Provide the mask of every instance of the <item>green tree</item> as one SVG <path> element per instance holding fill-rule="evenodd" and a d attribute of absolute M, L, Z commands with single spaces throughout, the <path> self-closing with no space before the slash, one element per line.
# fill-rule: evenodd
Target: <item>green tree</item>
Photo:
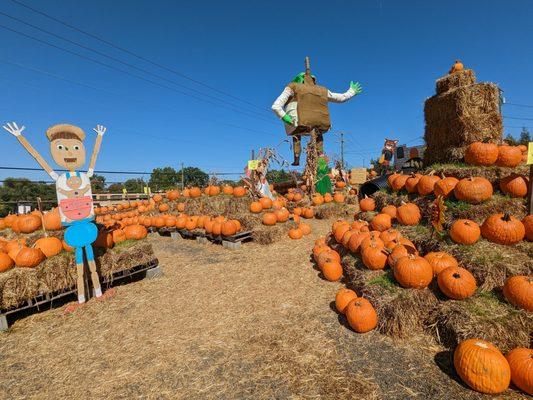
<path fill-rule="evenodd" d="M 197 186 L 201 187 L 207 185 L 209 181 L 209 175 L 200 169 L 196 167 L 186 167 L 182 169 L 184 170 L 179 170 L 178 173 L 179 180 L 178 181 L 181 187 L 181 181 L 182 173 L 183 171 L 184 182 L 185 186 Z"/>
<path fill-rule="evenodd" d="M 174 168 L 167 166 L 169 167 L 157 168 L 153 169 L 152 173 L 150 178 L 149 185 L 152 191 L 167 190 L 176 187 L 180 181 L 178 173 Z"/>
<path fill-rule="evenodd" d="M 128 193 L 143 193 L 143 189 L 146 185 L 145 181 L 139 178 L 132 178 L 134 179 L 129 179 L 125 181 L 123 185 L 126 189 Z"/>
<path fill-rule="evenodd" d="M 531 137 L 529 132 L 527 128 L 525 127 L 523 127 L 521 132 L 520 135 L 519 144 L 526 145 L 526 147 L 531 140 Z"/>
<path fill-rule="evenodd" d="M 94 174 L 90 179 L 92 191 L 94 193 L 103 193 L 105 190 L 105 182 L 106 178 L 103 176 L 96 174 Z"/>
<path fill-rule="evenodd" d="M 279 170 L 272 169 L 267 172 L 266 177 L 269 183 L 274 184 L 272 183 L 277 183 L 289 181 L 293 180 L 293 176 L 288 172 L 283 169 Z"/>
<path fill-rule="evenodd" d="M 112 183 L 114 184 L 110 184 L 107 188 L 107 192 L 116 194 L 121 193 L 124 187 L 123 184 L 119 183 Z"/>
<path fill-rule="evenodd" d="M 517 140 L 509 133 L 504 139 L 504 141 L 508 143 L 509 145 L 514 146 L 518 145 L 519 144 Z"/>
<path fill-rule="evenodd" d="M 33 182 L 25 178 L 6 178 L 0 188 L 0 201 L 4 203 L 0 208 L 0 215 L 5 215 L 10 212 L 15 212 L 19 201 L 29 202 L 32 207 L 37 207 L 37 197 L 41 198 L 43 202 L 43 208 L 47 209 L 57 205 L 56 196 L 55 184 L 47 184 L 43 182 Z"/>

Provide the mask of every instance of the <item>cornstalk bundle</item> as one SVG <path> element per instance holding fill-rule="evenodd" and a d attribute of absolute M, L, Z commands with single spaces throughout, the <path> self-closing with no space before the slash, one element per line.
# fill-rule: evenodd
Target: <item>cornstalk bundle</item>
<path fill-rule="evenodd" d="M 310 139 L 308 144 L 306 148 L 306 163 L 304 171 L 304 181 L 307 187 L 307 190 L 311 195 L 315 193 L 316 189 L 315 188 L 317 168 L 318 156 L 316 148 L 316 131 L 312 130 L 310 135 Z"/>

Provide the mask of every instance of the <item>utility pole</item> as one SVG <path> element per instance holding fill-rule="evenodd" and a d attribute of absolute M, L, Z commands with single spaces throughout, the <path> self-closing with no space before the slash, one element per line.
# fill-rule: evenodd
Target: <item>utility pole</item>
<path fill-rule="evenodd" d="M 184 164 L 185 163 L 181 162 L 181 190 L 184 190 Z"/>
<path fill-rule="evenodd" d="M 341 131 L 340 133 L 340 137 L 341 155 L 341 167 L 344 171 L 344 132 Z"/>

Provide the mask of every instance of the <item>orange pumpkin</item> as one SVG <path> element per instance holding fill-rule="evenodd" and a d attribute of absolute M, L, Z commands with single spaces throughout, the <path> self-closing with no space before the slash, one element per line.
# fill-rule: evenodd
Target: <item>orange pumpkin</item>
<path fill-rule="evenodd" d="M 61 240 L 55 237 L 44 237 L 39 239 L 35 243 L 35 248 L 40 249 L 47 258 L 53 257 L 58 254 L 63 250 L 63 246 Z"/>
<path fill-rule="evenodd" d="M 509 364 L 501 352 L 491 343 L 481 339 L 474 338 L 465 340 L 458 345 L 454 352 L 454 366 L 456 371 L 463 381 L 473 389 L 482 393 L 493 394 L 501 393 L 507 389 L 510 383 L 511 377 L 511 372 Z"/>
<path fill-rule="evenodd" d="M 6 271 L 10 269 L 14 266 L 14 262 L 11 257 L 7 254 L 2 252 L 0 252 L 0 273 Z"/>
<path fill-rule="evenodd" d="M 421 213 L 419 208 L 416 204 L 412 203 L 406 203 L 397 208 L 397 219 L 400 224 L 405 225 L 417 225 L 420 221 L 421 217 Z"/>
<path fill-rule="evenodd" d="M 370 223 L 373 229 L 382 232 L 387 230 L 391 228 L 392 223 L 390 215 L 383 213 L 379 214 L 378 214 L 372 219 L 371 223 Z"/>
<path fill-rule="evenodd" d="M 440 272 L 437 277 L 437 282 L 439 287 L 443 294 L 452 299 L 458 300 L 462 300 L 471 296 L 474 294 L 477 288 L 477 284 L 473 275 L 467 270 L 461 267 L 455 266 L 451 266 Z"/>
<path fill-rule="evenodd" d="M 148 233 L 146 228 L 144 226 L 137 224 L 133 224 L 135 225 L 131 225 L 124 228 L 124 232 L 126 239 L 140 240 L 141 239 L 146 238 Z M 175 218 L 171 220 L 175 221 Z"/>
<path fill-rule="evenodd" d="M 513 168 L 517 166 L 521 163 L 522 159 L 522 151 L 516 146 L 503 145 L 498 147 L 498 157 L 496 161 L 496 165 L 503 167 L 509 167 Z"/>
<path fill-rule="evenodd" d="M 313 195 L 312 200 L 313 205 L 318 206 L 324 203 L 324 197 L 319 193 L 315 193 L 317 194 Z"/>
<path fill-rule="evenodd" d="M 512 174 L 502 179 L 499 182 L 499 184 L 501 191 L 513 197 L 521 198 L 526 196 L 528 191 L 528 187 L 529 183 L 527 178 L 516 174 Z"/>
<path fill-rule="evenodd" d="M 393 219 L 395 219 L 397 215 L 397 208 L 393 205 L 388 205 L 384 207 L 383 207 L 381 211 L 381 213 L 387 214 Z"/>
<path fill-rule="evenodd" d="M 433 278 L 433 270 L 431 266 L 424 258 L 414 255 L 408 255 L 410 256 L 403 257 L 398 260 L 393 270 L 395 278 L 402 287 L 419 289 L 427 287 L 431 282 Z"/>
<path fill-rule="evenodd" d="M 41 226 L 41 219 L 35 215 L 29 214 L 25 215 L 18 216 L 18 230 L 22 233 L 31 233 L 37 231 Z"/>
<path fill-rule="evenodd" d="M 453 177 L 446 177 L 436 182 L 436 183 L 434 187 L 434 192 L 435 196 L 441 196 L 445 198 L 449 197 L 453 192 L 455 188 L 459 181 L 457 178 Z"/>
<path fill-rule="evenodd" d="M 298 228 L 302 231 L 303 235 L 309 235 L 311 232 L 312 231 L 310 225 L 302 222 L 298 226 Z"/>
<path fill-rule="evenodd" d="M 37 248 L 23 247 L 18 252 L 15 259 L 15 263 L 17 267 L 28 268 L 33 268 L 38 265 L 46 258 L 44 254 L 41 250 Z"/>
<path fill-rule="evenodd" d="M 261 203 L 262 202 L 256 201 L 252 202 L 251 201 L 250 207 L 250 211 L 253 213 L 260 213 L 263 209 L 263 207 Z"/>
<path fill-rule="evenodd" d="M 245 195 L 246 193 L 246 189 L 244 187 L 240 186 L 236 187 L 235 187 L 233 191 L 233 195 L 236 197 L 241 197 Z"/>
<path fill-rule="evenodd" d="M 226 185 L 224 186 L 223 187 L 223 194 L 228 195 L 232 195 L 234 191 L 234 188 L 232 186 Z"/>
<path fill-rule="evenodd" d="M 466 219 L 460 219 L 453 222 L 449 233 L 452 240 L 457 243 L 462 244 L 470 245 L 476 243 L 480 236 L 481 232 L 479 225 L 473 221 Z"/>
<path fill-rule="evenodd" d="M 503 287 L 503 294 L 507 301 L 517 307 L 533 312 L 533 276 L 516 275 L 507 279 Z"/>
<path fill-rule="evenodd" d="M 362 261 L 364 265 L 368 268 L 372 270 L 380 270 L 384 269 L 387 263 L 387 254 L 384 250 L 383 246 L 376 244 L 376 241 L 372 242 L 361 250 Z"/>
<path fill-rule="evenodd" d="M 302 216 L 307 219 L 309 219 L 313 218 L 315 214 L 313 209 L 308 207 L 309 208 L 304 208 L 302 212 Z"/>
<path fill-rule="evenodd" d="M 525 228 L 525 236 L 526 240 L 531 241 L 533 241 L 533 214 L 532 214 L 525 216 L 522 222 Z"/>
<path fill-rule="evenodd" d="M 338 203 L 344 203 L 345 199 L 345 196 L 341 193 L 340 192 L 336 192 L 333 197 L 333 200 Z"/>
<path fill-rule="evenodd" d="M 284 209 L 278 209 L 274 211 L 274 215 L 276 216 L 277 222 L 278 222 L 282 223 L 287 221 L 290 215 L 289 211 L 287 209 L 283 208 Z"/>
<path fill-rule="evenodd" d="M 301 229 L 297 228 L 293 228 L 288 231 L 288 234 L 291 239 L 300 239 L 303 237 L 303 233 Z"/>
<path fill-rule="evenodd" d="M 340 288 L 337 292 L 335 298 L 335 306 L 339 313 L 344 314 L 345 314 L 346 308 L 350 302 L 358 297 L 355 291 L 348 289 L 344 288 Z"/>
<path fill-rule="evenodd" d="M 378 320 L 377 314 L 374 308 L 370 302 L 364 298 L 359 297 L 350 301 L 346 307 L 345 312 L 348 323 L 353 330 L 359 333 L 366 333 L 376 328 Z"/>
<path fill-rule="evenodd" d="M 273 203 L 271 199 L 266 197 L 263 197 L 259 199 L 259 203 L 261 204 L 263 210 L 264 209 L 268 209 L 272 208 Z"/>
<path fill-rule="evenodd" d="M 417 173 L 418 174 L 411 174 L 407 180 L 406 179 L 405 188 L 408 193 L 417 193 L 417 185 L 422 175 Z"/>
<path fill-rule="evenodd" d="M 391 185 L 393 191 L 399 191 L 405 188 L 406 183 L 410 176 L 410 175 L 399 174 L 392 180 Z"/>
<path fill-rule="evenodd" d="M 370 198 L 365 195 L 365 198 L 361 200 L 360 200 L 359 204 L 361 212 L 374 211 L 376 206 L 373 198 Z"/>
<path fill-rule="evenodd" d="M 445 252 L 431 252 L 423 256 L 429 263 L 432 267 L 434 275 L 437 275 L 445 269 L 449 267 L 458 267 L 458 263 L 456 259 L 451 255 Z"/>
<path fill-rule="evenodd" d="M 533 349 L 523 348 L 515 348 L 506 355 L 506 358 L 509 364 L 511 372 L 511 380 L 514 385 L 526 393 L 533 396 Z"/>
<path fill-rule="evenodd" d="M 321 269 L 324 276 L 328 281 L 338 281 L 342 276 L 343 271 L 340 262 L 336 261 L 331 261 L 323 264 Z"/>
<path fill-rule="evenodd" d="M 478 204 L 491 198 L 493 190 L 492 184 L 487 179 L 480 177 L 469 178 L 461 179 L 456 185 L 454 189 L 454 194 L 457 199 L 472 204 Z"/>
<path fill-rule="evenodd" d="M 273 213 L 268 212 L 263 215 L 262 222 L 264 225 L 271 226 L 275 225 L 277 221 L 277 218 L 275 214 Z"/>
<path fill-rule="evenodd" d="M 161 202 L 163 199 L 162 195 L 160 194 L 156 194 L 153 196 L 153 200 L 157 203 L 157 202 Z M 118 205 L 117 208 L 119 210 L 120 210 L 124 207 L 122 205 Z"/>
<path fill-rule="evenodd" d="M 201 194 L 201 189 L 198 187 L 193 187 L 189 189 L 189 196 L 192 198 L 196 198 L 200 197 L 202 193 Z"/>
<path fill-rule="evenodd" d="M 221 230 L 221 234 L 224 236 L 231 236 L 235 235 L 238 229 L 237 230 L 237 225 L 232 221 L 226 221 L 222 223 Z"/>
<path fill-rule="evenodd" d="M 525 228 L 521 221 L 507 213 L 503 214 L 496 214 L 488 217 L 481 226 L 481 233 L 484 238 L 492 242 L 507 245 L 511 245 L 517 243 L 523 239 L 525 235 Z"/>
<path fill-rule="evenodd" d="M 474 142 L 467 147 L 465 154 L 465 162 L 468 164 L 482 166 L 489 166 L 494 164 L 498 158 L 499 150 L 497 145 L 492 143 Z"/>
<path fill-rule="evenodd" d="M 45 213 L 44 212 L 43 218 L 44 228 L 49 231 L 54 231 L 63 229 L 62 228 L 62 226 L 59 212 L 58 208 L 55 208 L 50 211 Z"/>
<path fill-rule="evenodd" d="M 440 177 L 433 175 L 429 174 L 431 175 L 423 175 L 420 179 L 417 184 L 417 189 L 418 193 L 422 196 L 425 196 L 430 194 L 433 193 L 435 185 L 440 179 Z"/>
<path fill-rule="evenodd" d="M 116 244 L 123 242 L 127 239 L 123 229 L 117 229 L 113 231 L 112 232 L 113 243 Z"/>

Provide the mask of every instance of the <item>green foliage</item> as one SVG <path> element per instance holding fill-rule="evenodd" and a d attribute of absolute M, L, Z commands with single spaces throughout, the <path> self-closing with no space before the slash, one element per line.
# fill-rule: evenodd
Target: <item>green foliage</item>
<path fill-rule="evenodd" d="M 126 180 L 123 184 L 123 187 L 126 188 L 127 192 L 130 193 L 143 193 L 143 188 L 147 185 L 146 182 L 145 183 L 143 179 L 137 178 L 133 178 L 135 179 L 130 179 Z"/>
<path fill-rule="evenodd" d="M 17 206 L 16 202 L 21 201 L 30 201 L 32 206 L 36 207 L 36 198 L 40 197 L 44 203 L 43 208 L 49 208 L 56 205 L 56 192 L 54 184 L 47 184 L 43 182 L 31 182 L 30 180 L 23 178 L 6 178 L 2 186 L 0 186 L 0 201 L 5 202 L 12 202 L 12 204 L 4 204 L 0 206 L 0 215 L 2 216 L 6 215 L 10 212 L 15 212 Z M 48 203 L 48 201 L 52 201 L 54 203 Z"/>
<path fill-rule="evenodd" d="M 520 135 L 519 143 L 527 146 L 530 141 L 531 141 L 531 137 L 529 132 L 527 128 L 523 127 L 521 132 Z"/>
<path fill-rule="evenodd" d="M 103 193 L 105 190 L 105 182 L 106 178 L 103 176 L 96 174 L 94 174 L 90 179 L 92 191 L 94 193 Z"/>
<path fill-rule="evenodd" d="M 124 187 L 123 184 L 119 183 L 113 183 L 107 187 L 107 192 L 115 194 L 119 194 L 122 193 L 123 187 Z"/>
<path fill-rule="evenodd" d="M 368 281 L 368 285 L 377 285 L 389 291 L 395 291 L 399 288 L 394 278 L 391 270 L 389 270 L 375 277 Z"/>
<path fill-rule="evenodd" d="M 289 181 L 293 179 L 292 175 L 288 172 L 283 169 L 279 170 L 272 169 L 267 172 L 266 177 L 267 181 L 272 184 L 277 183 Z"/>
<path fill-rule="evenodd" d="M 197 186 L 201 187 L 207 185 L 209 181 L 209 175 L 200 169 L 196 167 L 184 167 L 183 170 L 184 186 Z M 181 187 L 181 180 L 182 170 L 179 170 L 178 173 L 179 179 L 178 181 Z"/>
<path fill-rule="evenodd" d="M 170 167 L 164 167 L 162 168 L 156 168 L 152 171 L 149 183 L 149 185 L 152 191 L 167 190 L 171 189 L 176 187 L 180 181 L 180 176 L 174 168 Z"/>

